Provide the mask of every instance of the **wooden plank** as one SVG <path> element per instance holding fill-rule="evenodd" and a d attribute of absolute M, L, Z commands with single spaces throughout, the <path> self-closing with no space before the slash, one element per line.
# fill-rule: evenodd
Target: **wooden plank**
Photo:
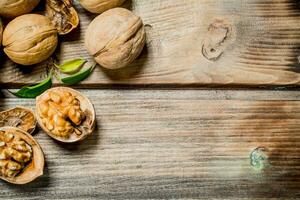
<path fill-rule="evenodd" d="M 298 0 L 200 0 L 133 0 L 127 2 L 126 7 L 131 9 L 143 18 L 147 31 L 147 46 L 140 57 L 128 68 L 117 71 L 105 70 L 99 67 L 89 79 L 82 83 L 81 87 L 98 87 L 115 84 L 134 85 L 184 85 L 205 86 L 209 85 L 230 86 L 300 86 L 300 70 L 297 58 L 300 54 L 300 4 Z M 2 56 L 2 62 L 0 70 L 0 82 L 2 86 L 14 87 L 28 83 L 38 82 L 46 76 L 46 66 L 48 62 L 31 68 L 16 66 Z M 61 37 L 61 43 L 56 53 L 55 57 L 61 61 L 76 57 L 90 58 L 83 45 L 85 31 L 89 23 L 94 17 L 86 12 L 77 4 L 81 20 L 80 29 L 65 37 Z M 225 32 L 226 38 L 220 47 L 213 49 L 208 48 L 211 41 L 220 42 Z M 206 58 L 203 54 L 203 46 L 205 42 L 205 46 Z M 214 60 L 209 58 L 213 58 L 217 55 L 221 55 Z"/>
<path fill-rule="evenodd" d="M 44 176 L 29 185 L 17 186 L 0 182 L 0 198 L 7 199 L 104 199 L 152 199 L 189 198 L 202 199 L 206 198 L 225 199 L 267 199 L 271 198 L 296 199 L 300 198 L 300 109 L 299 92 L 271 91 L 222 91 L 192 90 L 183 91 L 161 90 L 93 90 L 84 92 L 96 106 L 98 127 L 96 133 L 80 144 L 76 145 L 65 145 L 57 143 L 40 131 L 35 136 L 42 146 L 46 156 L 47 164 Z M 11 98 L 0 99 L 0 110 L 19 105 L 34 107 L 34 101 Z M 266 156 L 265 165 L 260 170 L 251 165 L 250 154 L 258 147 L 264 148 L 261 153 Z M 279 100 L 282 96 L 286 100 Z M 273 100 L 260 100 L 269 98 Z"/>

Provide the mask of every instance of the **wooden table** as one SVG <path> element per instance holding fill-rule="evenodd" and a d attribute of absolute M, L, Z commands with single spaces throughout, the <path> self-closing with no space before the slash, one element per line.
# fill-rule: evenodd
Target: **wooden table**
<path fill-rule="evenodd" d="M 99 67 L 95 70 L 91 77 L 75 87 L 92 100 L 97 113 L 97 129 L 93 135 L 79 144 L 69 145 L 59 144 L 40 131 L 34 136 L 41 145 L 45 153 L 47 163 L 43 177 L 23 187 L 0 182 L 0 199 L 181 199 L 244 199 L 271 198 L 296 199 L 300 197 L 300 66 L 297 58 L 300 54 L 300 2 L 296 0 L 135 0 L 127 2 L 124 6 L 132 10 L 143 18 L 147 32 L 147 44 L 142 54 L 133 64 L 122 70 L 109 71 Z M 0 102 L 0 110 L 20 105 L 34 108 L 35 100 L 14 98 L 4 88 L 16 88 L 25 84 L 35 83 L 46 77 L 47 67 L 52 59 L 64 60 L 80 57 L 90 58 L 83 47 L 84 31 L 94 16 L 86 12 L 76 3 L 81 19 L 80 29 L 61 39 L 60 45 L 54 56 L 49 60 L 31 68 L 17 66 L 1 55 L 0 81 L 2 92 Z"/>

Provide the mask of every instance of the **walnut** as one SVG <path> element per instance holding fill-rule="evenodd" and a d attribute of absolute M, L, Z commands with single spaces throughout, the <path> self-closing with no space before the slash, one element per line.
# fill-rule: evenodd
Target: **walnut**
<path fill-rule="evenodd" d="M 110 9 L 113 8 L 121 6 L 125 1 L 126 0 L 79 0 L 79 2 L 82 6 L 83 7 L 90 12 L 95 13 L 101 13 Z"/>
<path fill-rule="evenodd" d="M 29 13 L 37 6 L 40 1 L 41 0 L 0 0 L 0 16 L 6 17 L 9 18 L 13 18 L 24 14 Z"/>
<path fill-rule="evenodd" d="M 78 92 L 72 89 L 64 87 L 56 87 L 48 90 L 36 99 L 37 120 L 43 130 L 51 137 L 59 141 L 69 143 L 76 142 L 84 139 L 94 131 L 95 125 L 95 112 L 93 106 L 88 99 Z"/>
<path fill-rule="evenodd" d="M 30 134 L 34 132 L 36 125 L 37 122 L 34 114 L 33 111 L 27 108 L 21 107 L 17 107 L 4 111 L 0 112 L 0 127 L 10 126 L 11 127 L 15 127 L 20 129 Z"/>
<path fill-rule="evenodd" d="M 17 17 L 8 24 L 4 30 L 3 35 L 3 41 L 4 51 L 8 56 L 12 60 L 17 63 L 23 65 L 31 65 L 36 64 L 45 60 L 55 51 L 57 44 L 58 40 L 57 35 L 57 31 L 48 18 L 44 16 L 36 14 L 28 14 Z"/>
<path fill-rule="evenodd" d="M 46 0 L 46 10 L 47 16 L 51 21 L 58 31 L 59 35 L 64 35 L 69 33 L 79 25 L 79 17 L 76 10 L 75 9 L 72 5 L 72 0 Z"/>
<path fill-rule="evenodd" d="M 130 11 L 123 8 L 115 8 L 105 12 L 94 19 L 91 23 L 87 29 L 85 40 L 85 45 L 88 51 L 94 58 L 99 64 L 106 68 L 111 69 L 116 69 L 124 67 L 133 62 L 139 55 L 144 47 L 146 38 L 145 29 L 142 22 L 141 18 L 135 15 Z"/>
<path fill-rule="evenodd" d="M 16 184 L 23 184 L 28 183 L 32 181 L 43 174 L 44 162 L 44 156 L 42 151 L 40 147 L 36 141 L 29 134 L 25 132 L 20 129 L 12 127 L 2 127 L 0 130 L 0 178 L 8 182 Z"/>

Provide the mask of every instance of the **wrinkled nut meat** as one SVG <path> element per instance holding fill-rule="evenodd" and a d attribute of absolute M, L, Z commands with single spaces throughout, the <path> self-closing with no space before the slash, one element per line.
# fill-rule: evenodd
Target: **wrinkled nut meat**
<path fill-rule="evenodd" d="M 44 158 L 43 153 L 38 143 L 34 140 L 32 136 L 25 132 L 20 129 L 12 127 L 2 127 L 0 130 L 0 178 L 8 182 L 16 184 L 24 184 L 28 183 L 32 181 L 43 174 L 44 164 Z"/>
<path fill-rule="evenodd" d="M 45 60 L 52 55 L 56 48 L 58 40 L 57 35 L 57 31 L 48 18 L 44 16 L 36 14 L 27 14 L 16 18 L 9 23 L 4 30 L 3 35 L 3 41 L 4 51 L 12 61 L 22 65 L 31 65 L 39 63 Z"/>
<path fill-rule="evenodd" d="M 63 142 L 69 143 L 76 142 L 82 140 L 92 133 L 95 127 L 95 112 L 93 106 L 88 99 L 77 91 L 69 88 L 63 87 L 56 87 L 48 90 L 36 99 L 37 118 L 38 122 L 41 127 L 48 135 L 57 140 Z"/>
<path fill-rule="evenodd" d="M 0 0 L 0 16 L 2 16 L 8 18 L 12 18 L 25 14 L 29 13 L 37 6 L 40 1 L 41 0 Z"/>
<path fill-rule="evenodd" d="M 115 8 L 105 12 L 94 19 L 89 26 L 86 33 L 85 40 L 85 45 L 89 53 L 93 56 L 97 63 L 108 69 L 116 69 L 124 67 L 131 63 L 138 57 L 142 50 L 145 44 L 146 38 L 145 29 L 141 18 L 135 15 L 131 11 L 121 8 Z"/>
<path fill-rule="evenodd" d="M 108 10 L 112 8 L 118 7 L 122 5 L 125 1 L 126 0 L 79 0 L 79 1 L 83 8 L 84 8 L 90 12 L 94 13 L 98 13 L 98 14 Z"/>
<path fill-rule="evenodd" d="M 77 27 L 79 23 L 79 18 L 77 12 L 72 5 L 72 0 L 46 0 L 46 10 L 47 16 L 51 21 L 58 31 L 59 35 L 63 35 L 67 34 Z"/>
<path fill-rule="evenodd" d="M 5 126 L 15 127 L 20 129 L 30 134 L 34 132 L 36 125 L 37 122 L 34 114 L 32 110 L 25 108 L 21 107 L 17 107 L 12 109 L 11 109 L 1 112 L 0 113 L 0 127 L 7 127 Z"/>
<path fill-rule="evenodd" d="M 14 134 L 7 131 L 0 131 L 0 173 L 2 176 L 9 177 L 14 177 L 21 172 L 21 170 L 25 167 L 26 163 L 31 161 L 32 159 L 32 149 L 30 145 L 28 144 L 23 140 L 17 136 L 14 136 Z"/>

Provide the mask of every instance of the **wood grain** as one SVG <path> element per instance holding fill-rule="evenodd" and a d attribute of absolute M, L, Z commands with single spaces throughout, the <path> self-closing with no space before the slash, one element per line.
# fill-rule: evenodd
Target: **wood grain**
<path fill-rule="evenodd" d="M 147 29 L 147 44 L 142 54 L 132 65 L 125 69 L 116 71 L 111 71 L 98 67 L 90 78 L 82 83 L 79 87 L 93 87 L 110 86 L 115 84 L 130 85 L 167 85 L 224 86 L 300 86 L 300 70 L 297 58 L 300 54 L 300 4 L 298 0 L 200 0 L 131 0 L 125 6 L 142 17 Z M 0 85 L 7 87 L 15 87 L 28 83 L 38 82 L 46 76 L 46 66 L 49 62 L 33 67 L 25 67 L 15 66 L 2 55 L 0 73 Z M 76 6 L 80 14 L 80 28 L 70 35 L 61 38 L 61 43 L 54 57 L 61 61 L 79 57 L 90 58 L 83 45 L 85 31 L 89 23 L 94 17 L 86 12 L 77 4 Z M 207 31 L 215 21 L 220 20 L 229 25 L 232 31 L 230 39 L 221 45 L 218 59 L 210 60 L 203 56 L 203 42 L 218 40 L 223 29 L 218 29 L 212 32 Z"/>
<path fill-rule="evenodd" d="M 157 199 L 186 198 L 203 199 L 272 199 L 300 199 L 300 112 L 299 91 L 230 91 L 188 90 L 184 91 L 168 90 L 84 90 L 83 93 L 87 95 L 96 106 L 98 127 L 94 135 L 78 145 L 65 145 L 57 143 L 41 131 L 35 135 L 45 152 L 47 163 L 44 176 L 29 185 L 23 186 L 17 186 L 0 182 L 0 199 Z M 264 147 L 267 164 L 261 170 L 254 168 L 251 164 L 250 154 L 258 147 Z M 0 110 L 19 105 L 34 107 L 34 101 L 11 98 L 0 99 Z"/>

